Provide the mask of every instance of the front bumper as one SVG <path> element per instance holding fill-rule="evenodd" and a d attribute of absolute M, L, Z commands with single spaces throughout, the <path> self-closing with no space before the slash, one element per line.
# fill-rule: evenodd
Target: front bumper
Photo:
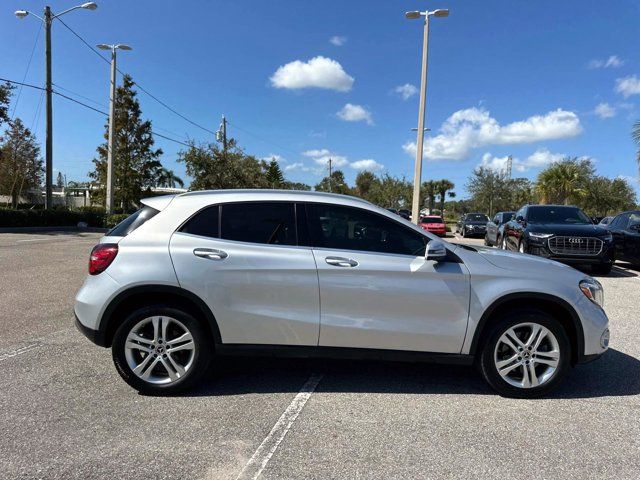
<path fill-rule="evenodd" d="M 485 226 L 478 226 L 468 225 L 464 227 L 464 231 L 466 236 L 483 236 L 485 235 L 487 230 Z"/>
<path fill-rule="evenodd" d="M 543 257 L 552 260 L 571 265 L 607 265 L 613 263 L 613 244 L 604 244 L 601 252 L 597 255 L 561 255 L 555 254 L 550 250 L 546 241 L 538 242 L 529 241 L 527 253 Z"/>

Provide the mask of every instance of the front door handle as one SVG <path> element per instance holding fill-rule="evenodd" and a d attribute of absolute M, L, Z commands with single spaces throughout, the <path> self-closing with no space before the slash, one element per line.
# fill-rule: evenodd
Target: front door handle
<path fill-rule="evenodd" d="M 205 248 L 196 248 L 193 252 L 196 256 L 212 260 L 222 260 L 228 257 L 228 254 L 222 250 Z"/>
<path fill-rule="evenodd" d="M 325 259 L 326 263 L 333 266 L 344 267 L 354 267 L 358 266 L 358 262 L 354 260 L 348 258 L 340 257 L 326 257 Z"/>

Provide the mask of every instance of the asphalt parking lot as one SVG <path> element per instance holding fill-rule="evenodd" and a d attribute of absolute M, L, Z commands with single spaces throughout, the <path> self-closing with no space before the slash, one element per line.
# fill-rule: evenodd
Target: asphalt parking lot
<path fill-rule="evenodd" d="M 0 234 L 0 478 L 204 478 L 491 478 L 640 478 L 640 343 L 639 314 L 640 272 L 625 266 L 616 267 L 610 276 L 599 278 L 604 286 L 612 334 L 610 352 L 595 363 L 576 367 L 562 387 L 549 398 L 532 401 L 505 399 L 493 394 L 473 369 L 401 363 L 257 359 L 236 359 L 219 362 L 197 390 L 179 397 L 163 398 L 139 396 L 122 381 L 111 364 L 110 351 L 92 345 L 73 326 L 72 301 L 85 276 L 89 251 L 99 234 Z"/>

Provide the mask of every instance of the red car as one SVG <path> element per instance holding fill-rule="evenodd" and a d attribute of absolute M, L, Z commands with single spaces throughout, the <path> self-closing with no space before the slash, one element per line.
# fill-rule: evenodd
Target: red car
<path fill-rule="evenodd" d="M 439 236 L 446 236 L 446 226 L 444 221 L 441 216 L 430 215 L 421 218 L 420 223 L 420 227 L 429 232 L 435 234 Z"/>

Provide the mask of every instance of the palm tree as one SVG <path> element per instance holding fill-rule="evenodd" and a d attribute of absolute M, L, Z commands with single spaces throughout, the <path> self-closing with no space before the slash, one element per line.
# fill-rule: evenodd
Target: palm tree
<path fill-rule="evenodd" d="M 181 187 L 184 187 L 184 183 L 182 179 L 176 175 L 173 171 L 163 167 L 159 170 L 156 182 L 156 187 L 175 188 L 177 184 Z"/>
<path fill-rule="evenodd" d="M 430 213 L 432 213 L 435 207 L 435 198 L 438 193 L 438 182 L 431 180 L 423 183 L 422 186 L 423 191 L 423 195 L 427 201 L 428 208 Z"/>
<path fill-rule="evenodd" d="M 441 214 L 444 214 L 444 205 L 447 192 L 449 193 L 449 197 L 451 198 L 455 197 L 455 193 L 451 191 L 456 186 L 452 182 L 446 179 L 442 179 L 436 183 L 437 191 L 438 196 L 439 194 L 440 202 L 440 210 Z"/>
<path fill-rule="evenodd" d="M 568 205 L 573 201 L 586 194 L 586 187 L 589 179 L 593 176 L 594 170 L 591 160 L 581 160 L 575 158 L 566 158 L 550 166 L 541 172 L 538 176 L 536 188 L 540 196 L 541 203 L 561 203 Z"/>

